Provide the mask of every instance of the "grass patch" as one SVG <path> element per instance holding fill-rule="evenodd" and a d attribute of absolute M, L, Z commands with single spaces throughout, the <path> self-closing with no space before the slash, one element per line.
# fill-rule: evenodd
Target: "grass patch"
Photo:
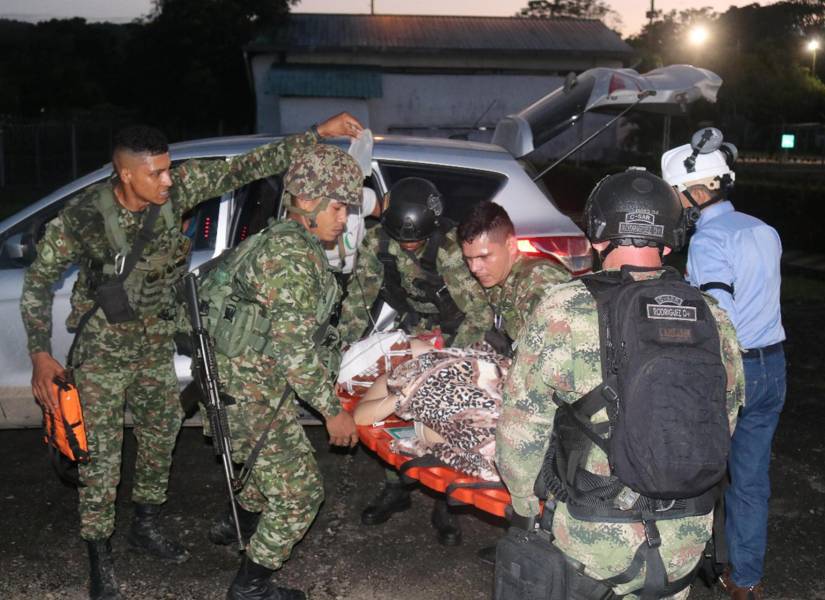
<path fill-rule="evenodd" d="M 825 281 L 819 278 L 809 277 L 794 274 L 792 275 L 782 275 L 781 300 L 782 303 L 810 303 L 825 301 Z"/>

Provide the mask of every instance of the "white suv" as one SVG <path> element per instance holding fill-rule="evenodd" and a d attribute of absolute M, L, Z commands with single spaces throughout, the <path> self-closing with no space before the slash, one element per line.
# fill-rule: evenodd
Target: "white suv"
<path fill-rule="evenodd" d="M 572 273 L 583 273 L 591 268 L 590 246 L 580 229 L 555 207 L 550 197 L 533 180 L 534 174 L 526 161 L 516 159 L 532 149 L 537 140 L 549 139 L 539 129 L 552 120 L 552 128 L 558 129 L 560 123 L 598 106 L 593 97 L 602 95 L 601 105 L 613 107 L 631 103 L 648 80 L 630 70 L 594 69 L 579 76 L 529 108 L 502 121 L 495 135 L 499 145 L 450 140 L 376 135 L 371 174 L 364 182 L 381 195 L 402 177 L 417 176 L 431 180 L 444 195 L 446 216 L 459 223 L 474 204 L 488 199 L 503 205 L 513 220 L 522 251 L 543 255 L 562 264 Z M 24 270 L 35 258 L 35 245 L 49 221 L 80 191 L 111 176 L 111 165 L 107 165 L 63 187 L 0 223 L 0 352 L 0 428 L 39 426 L 41 417 L 30 396 L 30 365 L 19 307 Z M 262 228 L 270 217 L 280 214 L 281 177 L 268 177 L 198 205 L 182 225 L 193 238 L 192 268 Z M 220 160 L 243 153 L 276 138 L 265 136 L 241 136 L 200 140 L 171 145 L 170 153 L 175 164 L 191 158 Z M 65 326 L 76 269 L 70 269 L 56 286 L 53 313 L 53 353 L 58 360 L 63 361 L 73 338 Z M 176 356 L 176 369 L 182 382 L 190 378 L 188 357 Z M 715 75 L 692 67 L 677 66 L 702 81 L 705 88 Z M 630 86 L 635 93 L 616 94 L 617 80 L 626 91 Z M 559 110 L 571 113 L 560 119 Z"/>

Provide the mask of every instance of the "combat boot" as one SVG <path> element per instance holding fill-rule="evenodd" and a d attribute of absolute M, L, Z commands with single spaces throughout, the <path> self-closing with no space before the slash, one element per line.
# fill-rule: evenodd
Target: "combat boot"
<path fill-rule="evenodd" d="M 437 531 L 437 540 L 439 544 L 446 546 L 456 546 L 460 544 L 462 540 L 462 533 L 458 516 L 450 512 L 445 500 L 436 500 L 431 517 L 431 523 Z"/>
<path fill-rule="evenodd" d="M 378 496 L 372 500 L 368 506 L 361 513 L 361 523 L 368 526 L 377 525 L 386 522 L 392 514 L 409 509 L 411 505 L 410 492 L 401 482 L 395 482 L 385 481 L 382 489 Z"/>
<path fill-rule="evenodd" d="M 305 600 L 306 596 L 303 591 L 275 586 L 269 579 L 275 571 L 254 562 L 246 556 L 243 556 L 240 567 L 227 593 L 226 600 Z"/>
<path fill-rule="evenodd" d="M 158 527 L 158 521 L 161 510 L 161 505 L 135 503 L 134 518 L 128 536 L 128 542 L 132 548 L 143 551 L 155 557 L 177 563 L 182 563 L 189 559 L 190 555 L 186 548 L 162 534 Z"/>
<path fill-rule="evenodd" d="M 231 508 L 229 505 L 224 512 L 212 524 L 208 533 L 208 537 L 211 542 L 218 545 L 230 545 L 235 543 L 237 539 L 236 531 L 232 514 Z M 256 530 L 260 517 L 260 513 L 251 512 L 244 509 L 236 503 L 239 524 L 244 545 L 246 546 Z"/>
<path fill-rule="evenodd" d="M 86 540 L 89 557 L 90 569 L 90 579 L 89 596 L 90 600 L 122 600 L 115 577 L 112 553 L 109 539 L 103 540 Z"/>

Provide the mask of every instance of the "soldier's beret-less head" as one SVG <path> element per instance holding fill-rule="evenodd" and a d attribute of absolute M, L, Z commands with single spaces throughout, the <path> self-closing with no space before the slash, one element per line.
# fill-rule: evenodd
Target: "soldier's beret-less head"
<path fill-rule="evenodd" d="M 119 130 L 115 136 L 113 152 L 116 155 L 121 152 L 128 152 L 134 154 L 147 154 L 153 156 L 168 153 L 169 149 L 168 141 L 165 135 L 159 129 L 145 125 L 132 125 Z"/>
<path fill-rule="evenodd" d="M 318 144 L 296 156 L 290 165 L 284 179 L 284 190 L 294 197 L 302 197 L 315 200 L 320 199 L 326 204 L 333 201 L 349 205 L 360 206 L 362 198 L 362 189 L 363 175 L 357 162 L 348 154 L 338 147 L 325 144 Z"/>
<path fill-rule="evenodd" d="M 485 234 L 490 238 L 500 242 L 508 237 L 515 235 L 514 225 L 505 209 L 496 203 L 489 201 L 485 201 L 476 205 L 469 214 L 460 224 L 457 229 L 457 235 L 460 243 L 471 243 L 477 238 Z"/>

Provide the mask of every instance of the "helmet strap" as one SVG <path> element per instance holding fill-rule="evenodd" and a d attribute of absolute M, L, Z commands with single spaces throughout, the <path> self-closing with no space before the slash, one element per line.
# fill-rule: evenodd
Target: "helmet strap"
<path fill-rule="evenodd" d="M 293 204 L 294 200 L 294 196 L 292 201 L 286 208 L 287 212 L 299 215 L 305 217 L 309 220 L 309 226 L 311 229 L 317 227 L 317 215 L 321 212 L 326 209 L 329 204 L 329 199 L 323 199 L 316 208 L 311 211 L 308 211 Z"/>
<path fill-rule="evenodd" d="M 698 221 L 701 211 L 711 205 L 726 199 L 724 191 L 724 185 L 721 185 L 718 191 L 715 192 L 708 200 L 701 204 L 696 201 L 691 194 L 688 189 L 681 191 L 691 204 L 691 208 L 687 210 L 686 217 L 687 215 L 688 226 L 693 226 Z"/>
<path fill-rule="evenodd" d="M 619 247 L 619 244 L 616 243 L 615 240 L 608 240 L 608 246 L 601 251 L 597 250 L 597 254 L 602 265 L 607 257 L 611 252 Z"/>

